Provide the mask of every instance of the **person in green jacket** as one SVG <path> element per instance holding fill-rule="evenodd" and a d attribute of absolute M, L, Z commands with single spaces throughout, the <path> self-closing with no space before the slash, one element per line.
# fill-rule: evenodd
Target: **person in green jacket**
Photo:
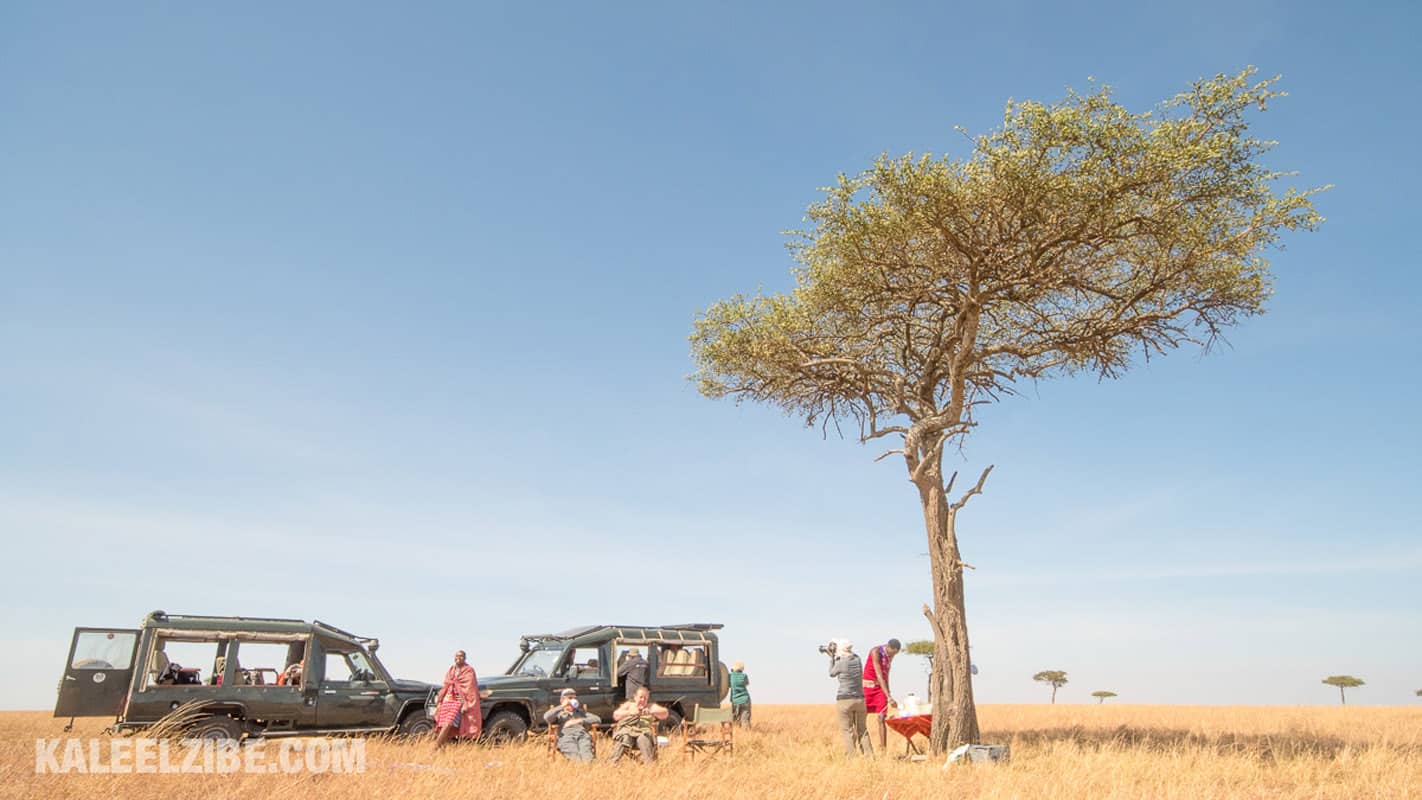
<path fill-rule="evenodd" d="M 745 666 L 743 661 L 736 661 L 732 665 L 729 675 L 729 699 L 732 705 L 733 722 L 749 730 L 751 722 L 751 698 L 748 690 L 749 679 L 744 670 Z"/>

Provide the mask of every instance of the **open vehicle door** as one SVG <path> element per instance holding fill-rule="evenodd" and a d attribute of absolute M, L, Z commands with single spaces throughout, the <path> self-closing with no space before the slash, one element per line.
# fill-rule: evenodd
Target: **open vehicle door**
<path fill-rule="evenodd" d="M 140 631 L 134 629 L 76 628 L 63 678 L 60 683 L 54 717 L 118 716 L 129 693 Z"/>

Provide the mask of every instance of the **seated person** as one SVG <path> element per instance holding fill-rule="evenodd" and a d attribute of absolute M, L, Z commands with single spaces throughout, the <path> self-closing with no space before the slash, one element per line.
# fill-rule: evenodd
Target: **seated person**
<path fill-rule="evenodd" d="M 151 678 L 154 683 L 176 683 L 176 676 L 169 675 L 171 662 L 164 650 L 166 642 L 160 639 L 156 642 L 149 670 Z"/>
<path fill-rule="evenodd" d="M 212 681 L 212 685 L 222 685 L 224 679 L 226 668 L 226 660 L 225 656 L 218 656 L 215 660 Z"/>
<path fill-rule="evenodd" d="M 617 763 L 626 751 L 636 749 L 640 751 L 643 762 L 650 763 L 656 760 L 656 726 L 658 721 L 667 719 L 669 713 L 666 708 L 650 701 L 650 689 L 644 685 L 637 688 L 632 698 L 625 702 L 614 711 L 613 716 L 615 723 L 613 731 L 614 749 L 610 760 Z"/>
<path fill-rule="evenodd" d="M 277 685 L 284 685 L 296 687 L 301 686 L 302 666 L 300 662 L 296 662 L 288 665 L 278 676 L 276 681 Z"/>
<path fill-rule="evenodd" d="M 577 762 L 590 762 L 594 759 L 593 743 L 589 729 L 601 723 L 601 719 L 596 715 L 589 712 L 578 700 L 574 688 L 565 688 L 560 695 L 560 705 L 549 710 L 544 716 L 545 722 L 557 728 L 557 738 L 556 743 L 558 751 L 571 760 Z"/>

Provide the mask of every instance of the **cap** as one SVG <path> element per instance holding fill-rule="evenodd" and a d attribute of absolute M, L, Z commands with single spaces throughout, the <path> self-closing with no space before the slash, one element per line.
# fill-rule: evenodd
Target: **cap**
<path fill-rule="evenodd" d="M 560 697 L 572 696 L 576 696 L 576 690 L 570 687 L 562 690 Z"/>

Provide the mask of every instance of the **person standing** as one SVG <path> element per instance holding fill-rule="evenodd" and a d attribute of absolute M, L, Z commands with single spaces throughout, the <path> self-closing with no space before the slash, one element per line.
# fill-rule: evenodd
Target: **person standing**
<path fill-rule="evenodd" d="M 482 719 L 477 676 L 473 668 L 466 663 L 466 653 L 461 650 L 454 653 L 454 663 L 447 671 L 442 687 L 436 698 L 435 724 L 436 728 L 436 746 L 442 746 L 453 738 L 478 738 L 482 729 Z"/>
<path fill-rule="evenodd" d="M 889 687 L 889 673 L 892 660 L 902 648 L 899 640 L 891 638 L 885 645 L 874 647 L 869 650 L 863 670 L 864 697 L 867 713 L 878 720 L 874 730 L 877 735 L 878 752 L 882 755 L 887 752 L 887 731 L 886 718 L 889 706 L 894 703 Z"/>
<path fill-rule="evenodd" d="M 729 676 L 729 699 L 732 706 L 733 722 L 746 729 L 750 729 L 751 721 L 751 698 L 748 690 L 749 679 L 744 670 L 745 666 L 743 661 L 737 661 L 733 662 Z"/>
<path fill-rule="evenodd" d="M 627 651 L 617 670 L 617 675 L 624 688 L 624 698 L 631 701 L 634 697 L 638 688 L 648 685 L 649 663 L 641 656 L 639 648 L 633 647 Z"/>
<path fill-rule="evenodd" d="M 560 705 L 549 710 L 544 717 L 546 723 L 557 728 L 556 744 L 558 751 L 571 760 L 577 762 L 591 762 L 594 758 L 594 749 L 590 729 L 602 722 L 598 716 L 589 712 L 578 700 L 574 689 L 570 687 L 562 690 L 560 697 Z"/>
<path fill-rule="evenodd" d="M 846 756 L 852 757 L 862 752 L 871 753 L 866 726 L 866 712 L 863 683 L 863 669 L 861 659 L 853 651 L 851 641 L 841 639 L 834 642 L 835 647 L 830 654 L 829 677 L 837 678 L 836 701 L 836 714 Z"/>

